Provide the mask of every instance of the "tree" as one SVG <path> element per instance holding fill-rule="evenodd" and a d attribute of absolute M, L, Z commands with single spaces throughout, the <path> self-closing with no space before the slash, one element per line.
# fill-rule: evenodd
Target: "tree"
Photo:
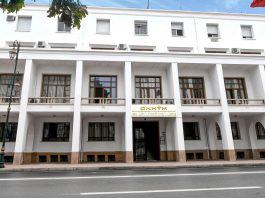
<path fill-rule="evenodd" d="M 86 6 L 81 3 L 80 0 L 52 0 L 52 2 L 47 12 L 49 18 L 58 16 L 60 20 L 70 27 L 73 28 L 78 27 L 76 28 L 80 29 L 82 19 L 86 17 L 88 14 L 86 7 Z M 25 6 L 24 1 L 26 0 L 0 0 L 0 9 L 4 10 L 3 11 L 3 12 L 12 13 L 16 13 L 20 10 Z M 38 1 L 36 0 L 32 0 L 33 2 Z"/>

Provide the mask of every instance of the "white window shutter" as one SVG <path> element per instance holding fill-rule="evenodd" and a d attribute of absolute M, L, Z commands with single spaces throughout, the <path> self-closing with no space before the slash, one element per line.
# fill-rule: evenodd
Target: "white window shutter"
<path fill-rule="evenodd" d="M 97 28 L 96 32 L 100 34 L 100 33 L 103 34 L 108 34 L 110 31 L 110 21 L 108 20 L 97 20 Z"/>
<path fill-rule="evenodd" d="M 31 23 L 32 17 L 18 17 L 17 31 L 30 31 L 31 25 Z"/>
<path fill-rule="evenodd" d="M 218 25 L 216 25 L 212 24 L 214 25 L 207 25 L 207 28 L 208 34 L 218 34 Z"/>

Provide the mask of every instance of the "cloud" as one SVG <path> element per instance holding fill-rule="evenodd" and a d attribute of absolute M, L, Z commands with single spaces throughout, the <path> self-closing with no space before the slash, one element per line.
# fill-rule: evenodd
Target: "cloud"
<path fill-rule="evenodd" d="M 237 5 L 241 0 L 223 0 L 222 3 L 224 4 L 225 8 L 229 9 Z"/>

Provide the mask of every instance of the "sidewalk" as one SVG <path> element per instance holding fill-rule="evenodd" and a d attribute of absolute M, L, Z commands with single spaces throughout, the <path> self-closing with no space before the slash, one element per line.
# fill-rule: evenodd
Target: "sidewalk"
<path fill-rule="evenodd" d="M 265 160 L 242 160 L 238 161 L 232 161 L 234 162 L 228 161 L 189 161 L 184 163 L 176 162 L 153 162 L 119 163 L 93 163 L 71 164 L 40 164 L 18 165 L 13 165 L 7 164 L 5 168 L 0 170 L 0 172 L 22 172 L 45 171 L 73 171 L 78 170 L 83 171 L 88 170 L 86 171 L 93 170 L 120 170 L 143 169 L 151 169 L 184 168 L 192 168 L 215 167 L 223 167 L 254 166 L 265 166 Z"/>

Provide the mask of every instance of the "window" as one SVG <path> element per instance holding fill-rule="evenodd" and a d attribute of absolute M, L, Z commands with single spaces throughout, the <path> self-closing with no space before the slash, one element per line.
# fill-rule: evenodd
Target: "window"
<path fill-rule="evenodd" d="M 43 130 L 43 137 L 42 141 L 46 141 L 63 142 L 67 142 L 69 141 L 70 127 L 70 123 L 66 122 L 67 123 L 44 123 Z"/>
<path fill-rule="evenodd" d="M 172 36 L 184 36 L 183 25 L 183 23 L 179 22 L 172 22 L 171 24 L 171 28 Z"/>
<path fill-rule="evenodd" d="M 117 77 L 115 76 L 90 76 L 90 98 L 117 98 Z M 89 102 L 99 103 L 101 102 L 97 99 Z M 116 103 L 118 101 L 116 100 L 108 100 L 112 103 Z"/>
<path fill-rule="evenodd" d="M 247 25 L 241 25 L 242 37 L 244 39 L 252 39 L 253 38 L 252 27 L 253 26 Z"/>
<path fill-rule="evenodd" d="M 17 29 L 17 31 L 25 32 L 29 32 L 31 28 L 31 23 L 32 19 L 31 15 L 30 17 L 28 16 L 18 16 Z"/>
<path fill-rule="evenodd" d="M 259 122 L 258 121 L 255 125 L 256 132 L 257 138 L 258 139 L 265 139 L 265 130 L 263 125 Z"/>
<path fill-rule="evenodd" d="M 222 140 L 221 131 L 219 126 L 217 122 L 215 124 L 216 128 L 217 140 Z"/>
<path fill-rule="evenodd" d="M 183 103 L 186 104 L 204 104 L 207 102 L 204 100 L 191 100 L 193 99 L 203 99 L 205 98 L 204 91 L 204 79 L 202 78 L 196 78 L 184 77 L 180 77 L 179 79 L 181 95 L 182 98 L 188 98 L 185 100 L 183 100 Z M 190 100 L 188 100 L 189 98 Z"/>
<path fill-rule="evenodd" d="M 147 30 L 147 21 L 135 21 L 135 35 L 147 35 L 148 31 Z"/>
<path fill-rule="evenodd" d="M 58 31 L 61 32 L 70 32 L 71 31 L 71 27 L 70 27 L 66 24 L 64 22 L 63 23 L 61 19 L 58 19 Z"/>
<path fill-rule="evenodd" d="M 207 33 L 209 38 L 215 37 L 219 37 L 219 33 L 218 26 L 217 24 L 207 24 Z"/>
<path fill-rule="evenodd" d="M 149 98 L 153 99 L 158 98 L 162 98 L 161 85 L 161 78 L 156 76 L 152 77 L 148 77 L 138 76 L 139 77 L 135 77 L 135 86 L 136 88 L 135 97 L 140 99 L 143 98 Z M 136 103 L 147 104 L 149 103 L 149 100 L 138 100 L 140 101 L 136 101 Z M 155 102 L 157 103 L 160 101 L 158 100 Z"/>
<path fill-rule="evenodd" d="M 17 127 L 18 124 L 16 123 L 10 123 L 9 121 L 6 135 L 6 137 L 5 141 L 8 142 L 14 142 L 16 141 Z M 0 141 L 4 140 L 3 139 L 3 137 L 4 131 L 5 123 L 0 123 Z"/>
<path fill-rule="evenodd" d="M 247 100 L 241 100 L 243 99 L 247 99 L 246 91 L 245 86 L 245 82 L 243 78 L 225 78 L 224 81 L 225 81 L 226 95 L 228 100 L 228 104 L 242 104 L 247 103 Z"/>
<path fill-rule="evenodd" d="M 231 122 L 231 126 L 232 134 L 234 140 L 238 140 L 241 139 L 240 133 L 239 126 L 238 122 Z"/>
<path fill-rule="evenodd" d="M 114 141 L 115 139 L 115 123 L 111 122 L 93 122 L 89 123 L 88 137 L 88 141 Z"/>
<path fill-rule="evenodd" d="M 110 34 L 110 20 L 106 19 L 97 19 L 97 24 L 96 33 L 99 34 Z"/>
<path fill-rule="evenodd" d="M 199 123 L 197 122 L 185 122 L 183 123 L 184 135 L 184 139 L 187 140 L 200 140 L 199 127 Z"/>
<path fill-rule="evenodd" d="M 1 104 L 1 102 L 4 103 L 9 101 L 7 100 L 9 99 L 5 98 L 10 96 L 11 86 L 13 79 L 13 74 L 0 74 L 0 98 L 3 97 L 0 101 Z M 19 98 L 21 95 L 21 90 L 23 79 L 23 75 L 19 75 L 21 74 L 17 75 L 16 74 L 15 84 L 12 95 L 14 97 L 12 100 L 13 103 L 18 103 L 19 101 L 18 97 Z M 16 98 L 17 96 L 18 98 Z"/>
<path fill-rule="evenodd" d="M 69 99 L 63 99 L 70 97 L 70 90 L 71 76 L 69 75 L 43 75 L 41 97 L 52 97 L 54 98 L 46 99 L 42 99 L 42 102 L 45 103 L 69 103 Z M 61 99 L 52 99 L 55 98 L 58 97 Z"/>

